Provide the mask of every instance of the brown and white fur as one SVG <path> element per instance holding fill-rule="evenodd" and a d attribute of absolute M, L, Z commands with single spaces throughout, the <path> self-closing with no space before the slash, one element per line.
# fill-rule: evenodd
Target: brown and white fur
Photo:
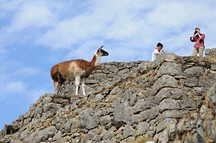
<path fill-rule="evenodd" d="M 65 61 L 55 65 L 51 68 L 51 76 L 54 83 L 54 87 L 57 93 L 57 91 L 58 85 L 63 83 L 65 81 L 71 79 L 75 79 L 75 83 L 76 89 L 75 94 L 78 95 L 79 86 L 80 84 L 80 80 L 82 83 L 82 87 L 83 95 L 86 95 L 85 88 L 85 80 L 91 73 L 99 63 L 102 56 L 107 56 L 110 54 L 101 48 L 103 48 L 103 46 L 101 46 L 96 52 L 91 61 L 89 62 L 85 60 L 81 59 L 75 60 Z"/>

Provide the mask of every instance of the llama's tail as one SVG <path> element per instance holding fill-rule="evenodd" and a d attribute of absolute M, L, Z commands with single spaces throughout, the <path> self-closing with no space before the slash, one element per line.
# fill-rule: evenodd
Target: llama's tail
<path fill-rule="evenodd" d="M 60 83 L 60 84 L 64 82 L 64 79 L 59 71 L 59 65 L 58 64 L 54 66 L 51 68 L 51 74 L 50 72 L 53 81 L 56 82 Z"/>
<path fill-rule="evenodd" d="M 58 69 L 58 65 L 56 65 L 51 68 L 51 72 L 50 72 L 52 80 L 56 82 L 58 82 L 58 73 L 59 75 Z"/>

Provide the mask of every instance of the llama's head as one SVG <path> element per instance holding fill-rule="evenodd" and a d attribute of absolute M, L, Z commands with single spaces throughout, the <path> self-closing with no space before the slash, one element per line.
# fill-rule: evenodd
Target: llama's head
<path fill-rule="evenodd" d="M 102 48 L 105 46 L 102 45 L 98 50 L 97 48 L 96 55 L 99 56 L 108 56 L 110 54 Z"/>

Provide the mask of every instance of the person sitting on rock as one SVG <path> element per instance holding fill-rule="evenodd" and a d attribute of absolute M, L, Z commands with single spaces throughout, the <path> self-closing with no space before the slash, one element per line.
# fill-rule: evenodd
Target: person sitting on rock
<path fill-rule="evenodd" d="M 190 40 L 193 42 L 195 42 L 195 44 L 193 48 L 192 55 L 193 56 L 198 56 L 202 57 L 205 49 L 204 41 L 205 37 L 205 34 L 200 31 L 200 28 L 196 27 L 194 32 L 193 36 L 190 37 Z"/>
<path fill-rule="evenodd" d="M 152 55 L 152 61 L 156 61 L 154 60 L 158 59 L 159 56 L 165 53 L 163 49 L 163 44 L 159 42 L 160 43 L 157 43 L 156 47 L 153 52 Z"/>

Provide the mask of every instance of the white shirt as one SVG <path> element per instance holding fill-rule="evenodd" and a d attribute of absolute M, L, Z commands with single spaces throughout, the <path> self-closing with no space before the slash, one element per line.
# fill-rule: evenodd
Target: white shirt
<path fill-rule="evenodd" d="M 164 52 L 163 48 L 160 52 L 157 48 L 155 48 L 152 54 L 152 61 L 156 60 L 158 56 L 164 53 Z"/>
<path fill-rule="evenodd" d="M 152 54 L 152 61 L 156 60 L 157 55 L 161 54 L 160 53 L 157 48 L 155 48 Z"/>

